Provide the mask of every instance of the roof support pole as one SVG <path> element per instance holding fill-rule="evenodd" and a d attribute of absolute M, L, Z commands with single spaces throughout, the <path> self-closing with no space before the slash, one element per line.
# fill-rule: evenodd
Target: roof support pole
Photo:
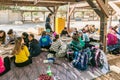
<path fill-rule="evenodd" d="M 57 7 L 53 7 L 54 17 L 54 31 L 56 30 L 56 26 L 55 28 L 56 24 L 56 15 L 59 8 L 59 6 L 55 6 Z"/>
<path fill-rule="evenodd" d="M 103 16 L 100 16 L 100 38 L 102 45 L 102 49 L 103 47 L 104 52 L 106 52 L 107 44 L 107 38 L 106 40 L 107 36 L 107 20 L 108 16 L 106 16 L 106 15 L 103 11 Z M 105 6 L 107 6 L 108 2 L 108 0 L 101 0 L 103 1 Z M 106 10 L 108 10 L 108 7 L 106 7 Z"/>
<path fill-rule="evenodd" d="M 68 3 L 68 7 L 67 20 L 67 27 L 69 31 L 70 29 L 70 19 L 71 15 L 75 9 L 75 7 L 74 5 L 71 9 L 70 6 L 70 2 Z"/>
<path fill-rule="evenodd" d="M 94 10 L 98 15 L 100 18 L 100 39 L 101 45 L 100 43 L 100 48 L 104 50 L 105 53 L 106 51 L 107 42 L 106 44 L 107 40 L 106 42 L 107 28 L 107 22 L 108 14 L 107 16 L 108 12 L 104 11 L 103 7 L 104 8 L 107 10 L 109 10 L 107 8 L 109 7 L 106 7 L 108 2 L 108 0 L 97 0 L 98 5 L 99 3 L 100 10 L 93 1 L 94 0 L 86 0 L 88 3 Z M 103 5 L 103 3 L 104 3 L 104 4 Z"/>

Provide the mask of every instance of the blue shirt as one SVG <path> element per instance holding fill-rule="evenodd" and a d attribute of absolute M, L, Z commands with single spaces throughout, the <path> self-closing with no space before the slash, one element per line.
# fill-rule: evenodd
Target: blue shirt
<path fill-rule="evenodd" d="M 39 41 L 39 45 L 42 47 L 50 46 L 52 42 L 50 38 L 50 36 L 46 35 L 47 36 L 42 36 Z"/>

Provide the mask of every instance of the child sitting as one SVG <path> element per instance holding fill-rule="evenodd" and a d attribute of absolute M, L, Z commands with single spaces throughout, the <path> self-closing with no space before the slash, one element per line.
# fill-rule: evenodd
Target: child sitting
<path fill-rule="evenodd" d="M 15 41 L 15 46 L 13 51 L 13 55 L 15 55 L 15 65 L 18 67 L 23 67 L 29 65 L 31 62 L 32 64 L 32 61 L 30 57 L 29 58 L 30 54 L 29 51 L 27 47 L 27 46 L 24 45 L 24 40 L 20 37 L 18 37 Z"/>
<path fill-rule="evenodd" d="M 55 54 L 55 53 L 59 51 L 59 49 L 61 46 L 61 41 L 59 39 L 59 35 L 56 35 L 54 40 L 53 41 L 53 42 L 50 48 L 50 52 Z"/>
<path fill-rule="evenodd" d="M 41 49 L 39 43 L 35 38 L 34 40 L 34 35 L 32 34 L 30 34 L 28 38 L 29 38 L 30 43 L 29 44 L 29 49 L 31 57 L 35 57 L 39 55 L 41 51 Z"/>
<path fill-rule="evenodd" d="M 43 31 L 42 34 L 41 39 L 40 37 L 39 44 L 41 48 L 44 48 L 49 49 L 51 45 L 52 42 L 50 36 L 45 33 L 47 32 Z"/>
<path fill-rule="evenodd" d="M 82 49 L 81 43 L 80 43 L 78 34 L 73 34 L 72 39 L 73 39 L 70 44 L 70 46 L 74 51 L 78 51 Z"/>
<path fill-rule="evenodd" d="M 8 34 L 7 39 L 6 46 L 10 44 L 14 44 L 17 37 L 16 31 L 15 33 L 12 29 L 10 29 L 7 34 Z"/>
<path fill-rule="evenodd" d="M 0 56 L 0 76 L 4 75 L 6 73 L 11 69 L 10 66 L 10 61 L 8 57 L 6 57 L 3 59 L 4 58 Z"/>

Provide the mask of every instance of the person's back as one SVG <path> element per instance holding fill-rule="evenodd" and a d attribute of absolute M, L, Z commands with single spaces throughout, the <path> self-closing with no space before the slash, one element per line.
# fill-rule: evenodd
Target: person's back
<path fill-rule="evenodd" d="M 18 63 L 22 63 L 28 60 L 28 58 L 30 54 L 27 47 L 25 45 L 22 50 L 21 48 L 21 51 L 15 55 L 15 62 Z"/>
<path fill-rule="evenodd" d="M 109 46 L 110 45 L 114 45 L 118 43 L 118 40 L 116 35 L 109 33 L 107 35 L 108 40 L 107 41 L 107 45 Z"/>
<path fill-rule="evenodd" d="M 31 56 L 31 57 L 35 57 L 39 55 L 41 51 L 41 49 L 39 43 L 36 39 L 32 39 L 34 40 L 31 40 L 29 45 L 29 49 Z"/>
<path fill-rule="evenodd" d="M 51 41 L 50 36 L 46 35 L 41 37 L 39 43 L 40 41 L 40 46 L 43 47 L 50 46 L 51 45 Z"/>
<path fill-rule="evenodd" d="M 55 38 L 52 43 L 50 49 L 52 51 L 58 52 L 60 47 L 61 47 L 61 41 L 59 39 L 59 35 L 56 35 Z"/>
<path fill-rule="evenodd" d="M 79 40 L 79 36 L 76 34 L 74 34 L 72 38 L 73 38 L 73 39 L 70 44 L 70 45 L 73 49 L 74 50 L 81 50 L 82 48 L 82 47 Z"/>
<path fill-rule="evenodd" d="M 30 53 L 27 47 L 27 46 L 24 45 L 24 41 L 22 37 L 17 37 L 17 39 L 15 41 L 15 46 L 12 53 L 15 57 L 15 61 L 14 62 L 17 67 L 23 67 L 29 65 L 31 62 L 32 64 L 32 59 L 30 57 Z"/>

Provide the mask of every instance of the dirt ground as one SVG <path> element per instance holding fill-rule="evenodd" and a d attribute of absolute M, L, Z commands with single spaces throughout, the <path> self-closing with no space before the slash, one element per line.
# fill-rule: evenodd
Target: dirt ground
<path fill-rule="evenodd" d="M 112 72 L 109 72 L 109 73 L 98 78 L 95 80 L 120 80 L 120 74 L 118 74 L 114 72 L 110 71 Z M 117 56 L 109 54 L 107 56 L 110 67 L 112 65 L 114 65 L 120 68 L 120 56 Z"/>

